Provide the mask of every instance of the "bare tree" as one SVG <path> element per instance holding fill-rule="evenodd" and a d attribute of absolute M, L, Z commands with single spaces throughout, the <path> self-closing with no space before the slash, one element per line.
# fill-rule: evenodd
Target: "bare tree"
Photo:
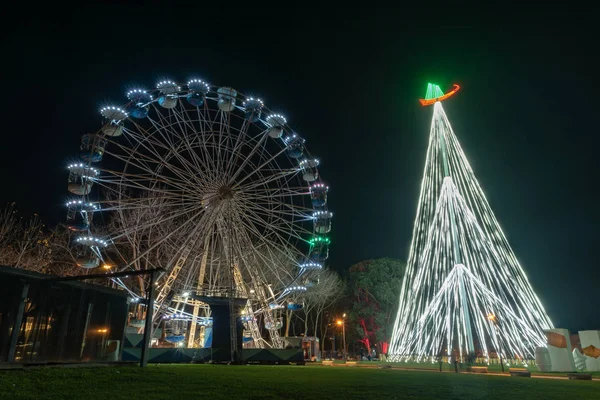
<path fill-rule="evenodd" d="M 19 220 L 15 206 L 15 202 L 9 203 L 0 211 L 0 265 L 12 265 L 13 261 L 14 251 L 12 247 L 15 239 L 14 234 L 17 230 L 19 225 Z"/>
<path fill-rule="evenodd" d="M 50 263 L 50 249 L 47 235 L 43 232 L 44 226 L 37 214 L 28 219 L 24 219 L 18 216 L 14 203 L 9 203 L 0 213 L 0 262 L 4 265 L 41 272 L 44 272 L 44 268 Z"/>
<path fill-rule="evenodd" d="M 167 268 L 172 261 L 177 251 L 175 244 L 180 238 L 176 235 L 169 235 L 172 231 L 177 231 L 177 227 L 180 221 L 173 219 L 157 223 L 164 219 L 166 208 L 164 200 L 154 195 L 136 198 L 124 203 L 131 203 L 130 207 L 123 207 L 112 213 L 106 225 L 106 230 L 111 233 L 113 240 L 112 246 L 107 250 L 107 256 L 114 265 L 119 269 L 127 268 L 137 270 L 145 270 L 155 268 Z M 147 277 L 138 275 L 132 283 L 139 289 L 140 295 L 145 295 L 149 282 Z"/>
<path fill-rule="evenodd" d="M 64 276 L 80 275 L 87 273 L 87 270 L 83 269 L 78 266 L 78 254 L 72 243 L 75 234 L 64 225 L 59 223 L 51 232 L 48 239 L 51 253 L 51 261 L 47 268 L 47 272 L 55 275 Z"/>
<path fill-rule="evenodd" d="M 318 284 L 312 288 L 307 293 L 305 304 L 310 306 L 310 321 L 312 322 L 314 336 L 318 336 L 319 325 L 322 319 L 323 312 L 334 304 L 340 297 L 344 290 L 344 283 L 336 272 L 329 270 L 320 272 Z M 309 334 L 306 330 L 304 334 Z M 309 319 L 307 315 L 307 322 Z"/>
<path fill-rule="evenodd" d="M 20 228 L 15 232 L 17 237 L 14 243 L 15 257 L 14 266 L 20 268 L 42 272 L 51 261 L 49 244 L 47 236 L 43 232 L 44 225 L 36 213 L 30 219 L 21 221 Z"/>

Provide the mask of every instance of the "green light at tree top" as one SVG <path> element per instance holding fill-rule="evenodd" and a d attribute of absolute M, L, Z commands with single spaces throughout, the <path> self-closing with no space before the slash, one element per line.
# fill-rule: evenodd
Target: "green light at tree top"
<path fill-rule="evenodd" d="M 427 100 L 440 97 L 444 95 L 444 94 L 438 85 L 432 83 L 428 83 L 425 98 Z"/>

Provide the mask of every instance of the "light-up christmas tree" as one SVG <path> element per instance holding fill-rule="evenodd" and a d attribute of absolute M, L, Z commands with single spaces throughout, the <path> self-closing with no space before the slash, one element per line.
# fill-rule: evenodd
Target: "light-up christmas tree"
<path fill-rule="evenodd" d="M 441 103 L 459 90 L 459 85 L 445 95 L 437 85 L 429 84 L 425 99 L 420 100 L 423 106 L 433 105 L 433 115 L 423 179 L 406 272 L 402 286 L 398 312 L 392 337 L 389 355 L 392 361 L 433 358 L 442 355 L 450 355 L 455 349 L 461 358 L 469 354 L 479 354 L 489 359 L 490 350 L 505 358 L 534 358 L 535 346 L 545 346 L 544 329 L 552 327 L 552 323 L 535 293 L 498 223 L 451 127 Z"/>

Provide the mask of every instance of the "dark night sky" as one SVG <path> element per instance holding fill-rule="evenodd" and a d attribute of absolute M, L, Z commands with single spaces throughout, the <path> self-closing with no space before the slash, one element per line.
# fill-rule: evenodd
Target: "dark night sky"
<path fill-rule="evenodd" d="M 577 15 L 566 7 L 536 7 L 444 10 L 428 3 L 424 9 L 298 9 L 216 8 L 203 1 L 197 8 L 169 6 L 81 6 L 76 9 L 35 9 L 3 17 L 3 142 L 0 148 L 0 175 L 4 183 L 0 201 L 17 201 L 23 213 L 36 211 L 50 224 L 65 218 L 62 202 L 67 197 L 65 163 L 77 149 L 80 135 L 97 129 L 101 121 L 96 109 L 106 100 L 124 102 L 125 87 L 136 84 L 149 87 L 164 76 L 183 82 L 193 74 L 218 85 L 229 85 L 264 99 L 268 107 L 284 112 L 293 127 L 307 139 L 308 149 L 322 160 L 322 174 L 331 187 L 330 208 L 334 213 L 330 266 L 339 271 L 362 259 L 385 256 L 407 258 L 424 160 L 432 109 L 421 108 L 416 99 L 423 95 L 427 81 L 437 82 L 445 89 L 458 82 L 464 90 L 445 104 L 446 112 L 496 215 L 555 325 L 572 329 L 600 329 L 600 262 L 597 229 L 600 221 L 595 178 L 600 172 L 596 159 L 598 146 L 597 32 L 583 10 Z"/>

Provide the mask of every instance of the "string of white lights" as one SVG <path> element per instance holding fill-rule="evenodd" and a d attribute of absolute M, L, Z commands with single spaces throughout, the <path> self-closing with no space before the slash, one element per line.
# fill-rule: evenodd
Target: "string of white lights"
<path fill-rule="evenodd" d="M 402 286 L 398 312 L 394 327 L 389 354 L 391 360 L 422 359 L 451 353 L 454 349 L 462 356 L 476 351 L 488 359 L 491 350 L 505 357 L 533 358 L 536 346 L 544 346 L 545 341 L 543 329 L 553 327 L 551 322 L 505 237 L 454 133 L 440 102 L 434 103 L 429 144 L 407 268 Z"/>

